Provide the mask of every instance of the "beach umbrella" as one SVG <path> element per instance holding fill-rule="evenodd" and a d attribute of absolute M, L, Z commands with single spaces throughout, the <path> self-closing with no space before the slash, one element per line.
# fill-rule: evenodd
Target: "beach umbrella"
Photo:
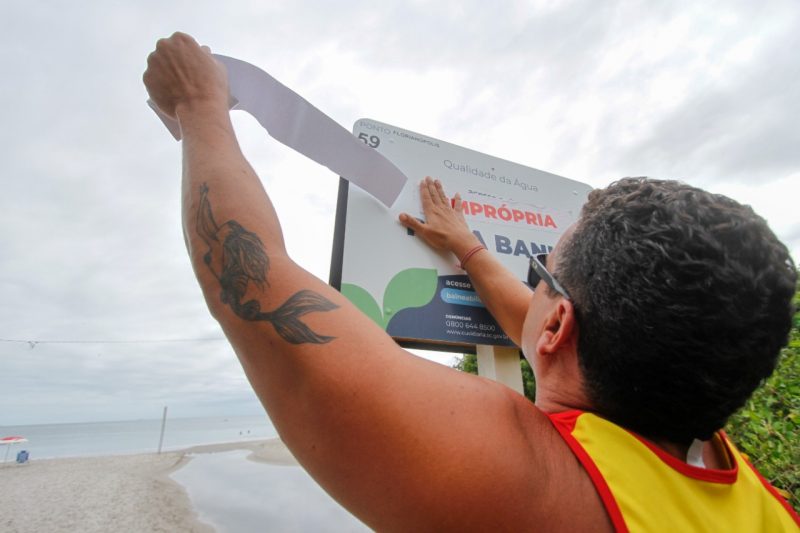
<path fill-rule="evenodd" d="M 27 442 L 26 438 L 19 436 L 10 436 L 6 437 L 0 438 L 0 444 L 6 444 L 6 451 L 3 463 L 5 463 L 7 459 L 11 445 L 20 443 Z"/>

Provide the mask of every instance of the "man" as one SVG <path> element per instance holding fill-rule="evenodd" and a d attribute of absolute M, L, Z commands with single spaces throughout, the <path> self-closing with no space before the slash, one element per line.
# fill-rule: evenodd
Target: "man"
<path fill-rule="evenodd" d="M 151 97 L 163 111 L 179 120 L 183 139 L 183 221 L 188 251 L 211 313 L 220 323 L 282 439 L 309 473 L 335 498 L 373 529 L 403 531 L 548 531 L 793 529 L 797 519 L 762 483 L 717 430 L 772 370 L 790 327 L 796 272 L 786 249 L 752 211 L 732 201 L 675 183 L 631 179 L 593 193 L 577 224 L 566 233 L 543 264 L 532 263 L 533 293 L 478 246 L 458 207 L 454 209 L 438 182 L 427 179 L 420 185 L 426 224 L 402 214 L 401 221 L 430 245 L 456 254 L 491 312 L 532 363 L 537 379 L 536 406 L 498 383 L 455 371 L 407 353 L 337 292 L 302 269 L 287 256 L 278 219 L 263 186 L 240 152 L 229 118 L 225 70 L 189 36 L 178 33 L 158 43 L 143 78 Z"/>

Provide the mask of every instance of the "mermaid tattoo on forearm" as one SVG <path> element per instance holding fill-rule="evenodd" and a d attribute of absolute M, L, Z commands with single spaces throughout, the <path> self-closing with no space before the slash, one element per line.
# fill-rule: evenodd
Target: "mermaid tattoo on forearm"
<path fill-rule="evenodd" d="M 336 309 L 337 305 L 315 292 L 307 289 L 301 290 L 290 297 L 274 311 L 262 311 L 260 302 L 254 297 L 248 298 L 248 293 L 260 293 L 270 286 L 266 276 L 271 265 L 262 242 L 256 234 L 247 230 L 234 220 L 229 220 L 218 226 L 214 218 L 208 197 L 209 189 L 206 183 L 200 189 L 201 196 L 197 220 L 197 232 L 209 248 L 202 259 L 218 280 L 221 287 L 220 301 L 229 306 L 238 317 L 250 321 L 266 321 L 271 323 L 282 338 L 292 344 L 314 343 L 321 344 L 330 342 L 334 337 L 317 334 L 299 319 L 304 315 L 313 312 L 324 312 Z"/>

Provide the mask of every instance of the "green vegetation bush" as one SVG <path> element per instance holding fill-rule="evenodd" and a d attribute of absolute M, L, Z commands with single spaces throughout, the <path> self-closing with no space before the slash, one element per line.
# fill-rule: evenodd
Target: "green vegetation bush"
<path fill-rule="evenodd" d="M 730 419 L 726 427 L 727 434 L 740 450 L 747 455 L 758 471 L 787 497 L 796 510 L 800 513 L 800 312 L 795 315 L 789 345 L 782 351 L 777 370 L 755 393 L 743 408 Z M 525 395 L 533 402 L 535 395 L 535 383 L 530 366 L 526 360 L 520 359 Z M 477 359 L 475 354 L 465 354 L 454 366 L 460 370 L 477 374 Z M 795 306 L 800 309 L 800 289 L 795 296 Z"/>
<path fill-rule="evenodd" d="M 744 407 L 729 420 L 726 431 L 739 450 L 746 454 L 760 473 L 776 487 L 785 492 L 795 509 L 800 513 L 800 313 L 796 313 L 789 344 L 782 352 L 778 367 L 772 376 L 754 394 Z M 795 296 L 795 306 L 800 308 L 800 291 Z"/>
<path fill-rule="evenodd" d="M 535 382 L 532 369 L 526 359 L 521 358 L 520 361 L 525 396 L 533 402 L 535 399 Z M 453 367 L 459 370 L 478 375 L 477 357 L 476 354 L 464 354 L 461 358 L 457 360 Z"/>

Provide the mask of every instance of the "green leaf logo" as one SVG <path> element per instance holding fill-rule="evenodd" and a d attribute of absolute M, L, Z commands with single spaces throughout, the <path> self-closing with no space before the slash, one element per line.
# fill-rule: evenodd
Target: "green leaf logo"
<path fill-rule="evenodd" d="M 425 306 L 434 298 L 438 280 L 438 272 L 434 269 L 410 268 L 397 273 L 390 281 L 383 295 L 383 308 L 381 309 L 371 295 L 363 288 L 354 284 L 342 283 L 341 293 L 384 330 L 393 316 L 403 309 Z"/>
<path fill-rule="evenodd" d="M 385 329 L 382 313 L 374 299 L 366 290 L 357 285 L 353 284 L 342 283 L 341 289 L 341 293 L 365 314 L 376 323 L 380 326 Z"/>

